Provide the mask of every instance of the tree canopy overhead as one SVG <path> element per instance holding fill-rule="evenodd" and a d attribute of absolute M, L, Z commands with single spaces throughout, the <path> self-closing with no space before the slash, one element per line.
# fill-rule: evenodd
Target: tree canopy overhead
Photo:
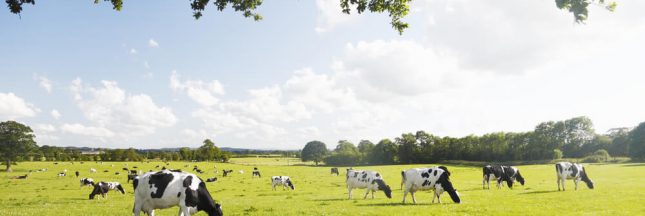
<path fill-rule="evenodd" d="M 360 15 L 366 11 L 374 13 L 381 13 L 386 12 L 391 19 L 390 23 L 393 28 L 402 34 L 405 29 L 409 27 L 408 23 L 401 20 L 408 15 L 412 0 L 338 0 L 341 9 L 343 13 L 350 14 L 353 10 Z M 255 10 L 262 5 L 264 0 L 190 0 L 190 6 L 193 11 L 193 16 L 196 20 L 202 17 L 202 13 L 212 1 L 218 11 L 222 11 L 230 6 L 234 11 L 242 13 L 244 17 L 252 18 L 256 21 L 262 20 L 262 16 Z M 574 20 L 579 23 L 584 23 L 588 17 L 588 5 L 594 5 L 601 6 L 610 11 L 614 11 L 617 5 L 615 2 L 611 2 L 604 0 L 555 0 L 557 8 L 567 10 L 574 14 Z M 22 12 L 24 4 L 28 4 L 35 5 L 35 0 L 6 0 L 7 5 L 11 13 L 18 14 Z M 123 8 L 123 0 L 102 0 L 112 4 L 114 10 L 119 11 Z M 95 4 L 99 4 L 101 0 L 94 0 Z"/>

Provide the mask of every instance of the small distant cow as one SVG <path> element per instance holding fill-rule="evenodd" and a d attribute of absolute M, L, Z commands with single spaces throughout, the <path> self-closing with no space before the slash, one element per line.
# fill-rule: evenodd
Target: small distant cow
<path fill-rule="evenodd" d="M 440 196 L 444 191 L 448 192 L 452 200 L 456 203 L 460 203 L 460 198 L 458 192 L 453 186 L 449 179 L 450 173 L 446 167 L 442 166 L 436 166 L 438 167 L 424 168 L 415 168 L 402 171 L 402 176 L 405 182 L 404 191 L 403 204 L 406 200 L 407 194 L 410 193 L 414 203 L 416 203 L 415 192 L 419 190 L 430 190 L 434 189 L 435 192 L 433 196 L 433 204 L 435 198 L 438 198 L 438 202 L 441 203 Z"/>
<path fill-rule="evenodd" d="M 92 178 L 83 178 L 81 179 L 80 180 L 80 187 L 82 188 L 84 186 L 93 186 L 94 184 L 94 182 Z"/>
<path fill-rule="evenodd" d="M 496 179 L 498 189 L 501 188 L 503 180 L 507 183 L 508 187 L 512 189 L 515 179 L 522 185 L 524 185 L 525 181 L 520 172 L 517 168 L 510 166 L 491 165 L 483 166 L 483 188 L 486 189 L 486 188 L 490 189 L 490 179 L 492 178 Z"/>
<path fill-rule="evenodd" d="M 105 171 L 102 171 L 106 173 L 110 171 L 108 170 L 104 170 Z"/>
<path fill-rule="evenodd" d="M 79 171 L 75 171 L 75 176 L 78 178 L 80 174 L 80 172 Z"/>
<path fill-rule="evenodd" d="M 66 172 L 59 172 L 58 175 L 58 177 L 65 177 L 66 176 Z"/>
<path fill-rule="evenodd" d="M 223 216 L 222 210 L 220 205 L 215 203 L 207 189 L 205 183 L 194 174 L 182 172 L 172 172 L 164 169 L 163 171 L 146 173 L 134 180 L 133 184 L 135 192 L 135 199 L 133 211 L 134 216 L 139 216 L 141 211 L 143 211 L 150 216 L 154 215 L 154 210 L 169 208 L 175 206 L 179 206 L 180 210 L 180 215 L 189 216 L 199 211 L 204 211 L 210 216 Z"/>
<path fill-rule="evenodd" d="M 122 167 L 122 170 L 127 171 L 129 171 L 129 169 L 124 167 L 123 169 Z"/>
<path fill-rule="evenodd" d="M 244 174 L 244 170 L 240 170 L 238 171 L 240 174 Z"/>
<path fill-rule="evenodd" d="M 556 163 L 556 168 L 558 188 L 560 192 L 560 184 L 562 184 L 562 190 L 565 191 L 565 179 L 573 179 L 575 184 L 575 190 L 577 190 L 579 181 L 584 181 L 589 189 L 594 189 L 594 184 L 592 180 L 588 176 L 586 171 L 582 165 L 577 163 L 563 162 L 559 162 L 561 163 Z"/>
<path fill-rule="evenodd" d="M 338 168 L 334 167 L 332 168 L 331 169 L 331 174 L 335 174 L 337 177 L 339 175 L 339 171 Z"/>
<path fill-rule="evenodd" d="M 258 176 L 256 177 L 261 178 L 261 174 L 259 170 L 254 170 L 252 173 L 252 177 Z"/>
<path fill-rule="evenodd" d="M 95 173 L 98 171 L 96 169 L 92 168 L 90 168 L 90 173 Z"/>
<path fill-rule="evenodd" d="M 90 195 L 89 194 L 89 199 L 92 200 L 97 195 L 102 195 L 100 196 L 107 199 L 107 195 L 108 191 L 113 190 L 121 192 L 123 194 L 125 194 L 125 191 L 119 182 L 101 182 L 94 184 L 94 188 Z"/>
<path fill-rule="evenodd" d="M 127 179 L 127 183 L 128 183 L 132 180 L 134 180 L 137 176 L 136 172 L 135 174 L 130 173 L 132 174 L 128 174 Z"/>
<path fill-rule="evenodd" d="M 11 179 L 26 179 L 28 177 L 29 173 L 21 176 L 13 176 L 9 178 Z"/>
<path fill-rule="evenodd" d="M 270 179 L 272 179 L 272 188 L 275 192 L 276 188 L 275 187 L 279 185 L 282 185 L 283 189 L 290 188 L 293 190 L 295 190 L 295 186 L 294 185 L 288 176 L 274 176 Z"/>
<path fill-rule="evenodd" d="M 234 171 L 232 170 L 223 170 L 223 177 L 227 177 L 229 173 L 232 173 Z"/>
<path fill-rule="evenodd" d="M 217 181 L 217 177 L 212 177 L 214 178 L 209 178 L 205 181 L 208 182 L 213 182 Z"/>
<path fill-rule="evenodd" d="M 348 200 L 352 198 L 352 190 L 355 188 L 363 189 L 367 189 L 363 199 L 366 199 L 368 194 L 371 192 L 373 200 L 374 196 L 374 192 L 378 190 L 383 191 L 388 198 L 391 198 L 391 192 L 390 186 L 386 184 L 382 177 L 378 172 L 374 171 L 352 170 L 347 169 L 346 180 L 348 191 L 349 196 Z"/>

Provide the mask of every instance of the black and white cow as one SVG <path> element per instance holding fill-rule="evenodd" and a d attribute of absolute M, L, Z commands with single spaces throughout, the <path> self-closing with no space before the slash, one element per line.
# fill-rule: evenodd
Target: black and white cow
<path fill-rule="evenodd" d="M 453 186 L 449 179 L 450 173 L 446 167 L 442 166 L 436 166 L 438 167 L 424 168 L 415 168 L 406 170 L 402 172 L 402 176 L 405 182 L 403 204 L 406 200 L 407 194 L 410 193 L 414 203 L 416 203 L 415 192 L 419 190 L 434 190 L 435 192 L 433 196 L 433 204 L 435 198 L 438 198 L 438 202 L 441 203 L 440 196 L 444 191 L 448 192 L 452 200 L 456 203 L 460 203 L 461 201 L 458 192 Z"/>
<path fill-rule="evenodd" d="M 217 177 L 212 177 L 214 178 L 207 178 L 206 182 L 216 182 L 217 181 Z"/>
<path fill-rule="evenodd" d="M 276 188 L 276 186 L 281 185 L 283 188 L 283 190 L 287 188 L 292 188 L 290 189 L 295 190 L 295 186 L 292 182 L 288 176 L 274 176 L 270 179 L 272 179 L 272 188 L 275 192 Z"/>
<path fill-rule="evenodd" d="M 229 173 L 232 173 L 234 171 L 232 170 L 223 170 L 223 177 L 227 177 Z"/>
<path fill-rule="evenodd" d="M 483 167 L 483 188 L 486 189 L 486 185 L 490 190 L 490 179 L 493 178 L 497 181 L 497 189 L 501 188 L 502 182 L 506 182 L 508 187 L 512 189 L 515 179 L 522 185 L 524 185 L 525 181 L 520 172 L 516 167 L 508 166 L 492 165 L 488 165 Z"/>
<path fill-rule="evenodd" d="M 205 184 L 200 178 L 193 174 L 184 172 L 172 172 L 164 169 L 163 171 L 146 173 L 140 176 L 133 181 L 133 185 L 135 190 L 135 202 L 133 212 L 135 216 L 139 216 L 141 211 L 143 211 L 150 216 L 154 216 L 154 209 L 163 209 L 175 206 L 180 206 L 179 215 L 189 216 L 199 211 L 204 211 L 210 216 L 219 216 L 223 215 L 222 210 L 220 205 L 215 203 L 207 189 Z"/>
<path fill-rule="evenodd" d="M 130 173 L 129 175 L 128 173 L 127 179 L 127 183 L 131 182 L 130 181 L 135 179 L 138 175 L 136 173 L 134 174 Z"/>
<path fill-rule="evenodd" d="M 391 198 L 391 192 L 390 186 L 386 184 L 382 177 L 379 173 L 375 171 L 353 170 L 347 169 L 346 178 L 346 182 L 350 200 L 352 197 L 352 190 L 355 188 L 363 189 L 367 189 L 363 199 L 366 199 L 368 195 L 371 191 L 372 199 L 374 199 L 374 192 L 378 190 L 383 191 L 388 198 Z"/>
<path fill-rule="evenodd" d="M 566 162 L 555 163 L 557 176 L 558 189 L 560 192 L 560 184 L 562 184 L 562 188 L 563 192 L 565 189 L 565 179 L 573 179 L 575 184 L 575 190 L 577 190 L 579 181 L 585 182 L 589 189 L 594 189 L 594 185 L 593 181 L 589 178 L 585 169 L 581 164 Z"/>
<path fill-rule="evenodd" d="M 107 194 L 110 190 L 113 190 L 121 192 L 123 194 L 125 194 L 125 191 L 119 182 L 100 182 L 95 184 L 94 183 L 94 188 L 89 197 L 90 200 L 95 198 L 94 197 L 97 195 L 101 195 L 101 197 L 106 198 Z"/>
<path fill-rule="evenodd" d="M 252 173 L 252 177 L 258 176 L 256 177 L 261 178 L 261 174 L 258 170 L 254 170 Z"/>
<path fill-rule="evenodd" d="M 339 171 L 337 167 L 333 167 L 332 169 L 331 167 L 331 172 L 332 176 L 334 173 L 337 177 L 339 175 Z"/>
<path fill-rule="evenodd" d="M 83 178 L 81 179 L 80 180 L 80 187 L 82 188 L 84 186 L 93 186 L 94 184 L 94 182 L 92 178 Z"/>

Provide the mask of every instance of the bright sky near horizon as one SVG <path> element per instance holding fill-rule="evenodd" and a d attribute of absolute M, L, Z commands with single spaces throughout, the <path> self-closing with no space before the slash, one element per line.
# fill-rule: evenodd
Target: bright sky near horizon
<path fill-rule="evenodd" d="M 572 14 L 557 9 L 553 0 L 454 1 L 440 0 L 414 1 L 406 21 L 411 25 L 402 36 L 390 27 L 387 14 L 343 15 L 336 0 L 311 1 L 265 1 L 258 11 L 265 19 L 257 23 L 229 9 L 222 13 L 209 6 L 200 20 L 193 20 L 188 1 L 126 1 L 122 12 L 113 11 L 109 3 L 94 4 L 90 1 L 38 1 L 35 6 L 26 6 L 20 18 L 4 8 L 0 13 L 0 66 L 0 121 L 16 120 L 33 127 L 39 145 L 127 148 L 197 147 L 206 138 L 213 139 L 218 146 L 265 149 L 300 149 L 310 140 L 321 140 L 331 148 L 340 140 L 358 141 L 366 138 L 374 142 L 422 129 L 438 136 L 460 136 L 501 131 L 528 131 L 541 122 L 588 115 L 600 134 L 613 127 L 632 127 L 645 120 L 645 18 L 642 14 L 645 1 L 618 1 L 619 6 L 614 14 L 592 5 L 588 24 L 574 24 Z"/>

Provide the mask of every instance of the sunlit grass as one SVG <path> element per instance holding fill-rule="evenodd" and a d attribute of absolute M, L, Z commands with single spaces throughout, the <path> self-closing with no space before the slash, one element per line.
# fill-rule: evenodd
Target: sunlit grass
<path fill-rule="evenodd" d="M 195 164 L 207 172 L 199 175 L 202 179 L 217 176 L 220 181 L 206 184 L 214 199 L 223 204 L 225 215 L 442 215 L 645 215 L 645 181 L 645 164 L 589 164 L 586 168 L 597 189 L 589 190 L 581 183 L 578 191 L 573 191 L 573 181 L 567 181 L 567 192 L 558 192 L 553 165 L 539 165 L 519 166 L 528 183 L 524 186 L 518 186 L 512 190 L 506 188 L 500 189 L 482 190 L 480 167 L 448 165 L 452 175 L 452 180 L 462 197 L 463 204 L 454 204 L 447 195 L 442 196 L 443 204 L 431 204 L 432 196 L 427 192 L 417 194 L 418 205 L 401 205 L 402 193 L 399 188 L 401 170 L 413 167 L 424 167 L 432 165 L 403 165 L 354 167 L 358 169 L 367 169 L 380 171 L 394 191 L 392 199 L 388 199 L 380 192 L 375 199 L 362 200 L 363 190 L 354 190 L 354 200 L 347 200 L 347 192 L 344 182 L 344 167 L 340 176 L 332 176 L 328 167 L 269 165 L 265 164 L 282 164 L 274 158 L 233 159 L 236 164 L 191 163 L 171 162 L 169 167 L 189 170 Z M 0 215 L 130 215 L 134 200 L 131 184 L 126 184 L 126 195 L 110 192 L 108 199 L 88 200 L 90 188 L 79 188 L 79 180 L 72 175 L 75 170 L 81 171 L 81 177 L 90 177 L 101 181 L 119 181 L 125 184 L 124 162 L 99 164 L 88 162 L 84 164 L 63 162 L 57 165 L 50 162 L 27 162 L 14 166 L 15 173 L 0 173 Z M 290 175 L 296 186 L 296 191 L 272 191 L 269 178 L 274 175 Z M 33 173 L 27 180 L 11 180 L 10 176 L 24 175 L 29 170 L 34 170 L 48 167 L 48 172 Z M 153 169 L 162 162 L 141 163 L 130 161 L 129 166 L 137 166 L 143 170 Z M 262 178 L 251 178 L 251 171 L 254 166 L 240 164 L 256 164 L 262 173 Z M 157 215 L 177 215 L 178 208 L 156 211 Z M 231 177 L 221 178 L 221 168 L 235 170 Z M 68 169 L 68 176 L 58 178 L 56 174 L 64 169 Z M 95 168 L 100 172 L 89 174 L 89 168 Z M 113 174 L 117 171 L 122 173 L 119 177 Z M 239 174 L 238 170 L 244 170 L 245 174 Z M 215 174 L 215 165 L 220 172 Z M 111 171 L 104 174 L 103 170 Z"/>

